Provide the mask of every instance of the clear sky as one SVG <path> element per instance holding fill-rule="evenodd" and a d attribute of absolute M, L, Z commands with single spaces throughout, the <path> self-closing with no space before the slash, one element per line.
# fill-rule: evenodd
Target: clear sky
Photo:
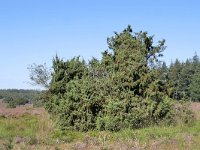
<path fill-rule="evenodd" d="M 166 39 L 167 50 L 164 53 L 165 57 L 163 58 L 168 64 L 177 58 L 183 60 L 194 55 L 195 51 L 200 55 L 200 1 L 196 0 L 0 0 L 0 89 L 5 88 L 36 88 L 27 84 L 29 73 L 27 69 L 28 65 L 35 63 L 40 64 L 46 62 L 50 67 L 53 56 L 57 53 L 61 58 L 68 59 L 78 55 L 88 60 L 93 56 L 100 58 L 102 51 L 107 49 L 106 39 L 113 35 L 113 31 L 121 32 L 129 23 L 135 31 L 148 31 L 150 35 L 155 35 L 155 40 Z"/>

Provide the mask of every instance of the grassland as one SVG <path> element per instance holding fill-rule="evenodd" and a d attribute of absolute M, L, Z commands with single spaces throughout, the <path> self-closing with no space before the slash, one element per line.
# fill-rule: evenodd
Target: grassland
<path fill-rule="evenodd" d="M 165 149 L 169 150 L 174 149 L 192 149 L 196 150 L 200 149 L 200 127 L 199 110 L 195 110 L 195 112 L 197 119 L 194 123 L 188 125 L 168 126 L 155 126 L 147 128 L 134 130 L 124 130 L 116 133 L 108 132 L 91 131 L 86 133 L 81 132 L 69 131 L 62 132 L 56 128 L 50 117 L 48 113 L 44 111 L 43 113 L 37 114 L 25 113 L 17 116 L 13 115 L 9 116 L 3 115 L 0 118 L 0 150 L 8 149 L 21 150 L 63 150 L 67 149 L 72 150 L 80 149 L 85 150 L 89 149 L 100 150 L 119 149 L 123 150 L 140 149 L 148 149 L 152 150 L 157 149 Z M 29 107 L 28 110 L 33 109 Z"/>

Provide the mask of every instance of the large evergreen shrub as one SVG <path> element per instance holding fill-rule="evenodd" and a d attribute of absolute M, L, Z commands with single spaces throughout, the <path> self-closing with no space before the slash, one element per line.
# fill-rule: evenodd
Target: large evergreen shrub
<path fill-rule="evenodd" d="M 94 58 L 87 64 L 86 62 L 78 57 L 65 61 L 56 56 L 53 62 L 53 67 L 52 80 L 48 92 L 48 98 L 46 101 L 46 107 L 53 115 L 57 116 L 58 123 L 62 129 L 70 129 L 84 131 L 93 129 L 117 131 L 124 128 L 138 128 L 158 123 L 166 119 L 171 120 L 173 116 L 172 109 L 173 104 L 171 100 L 168 96 L 167 86 L 162 79 L 158 78 L 159 74 L 157 67 L 159 61 L 158 60 L 165 48 L 164 44 L 164 40 L 158 42 L 158 46 L 153 44 L 153 36 L 149 36 L 146 32 L 133 33 L 131 28 L 129 25 L 122 33 L 117 33 L 112 37 L 108 39 L 109 50 L 102 53 L 102 59 L 98 60 Z"/>

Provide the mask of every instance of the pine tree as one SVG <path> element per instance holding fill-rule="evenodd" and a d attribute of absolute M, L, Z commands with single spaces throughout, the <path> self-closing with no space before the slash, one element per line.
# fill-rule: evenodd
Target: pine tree
<path fill-rule="evenodd" d="M 180 100 L 182 96 L 182 91 L 180 87 L 181 78 L 182 64 L 177 58 L 174 64 L 173 62 L 170 66 L 169 71 L 170 80 L 172 84 L 173 89 L 172 98 L 175 99 Z"/>
<path fill-rule="evenodd" d="M 198 101 L 199 103 L 200 99 L 200 74 L 198 71 L 192 78 L 191 85 L 190 83 L 189 89 L 191 100 L 196 101 Z"/>

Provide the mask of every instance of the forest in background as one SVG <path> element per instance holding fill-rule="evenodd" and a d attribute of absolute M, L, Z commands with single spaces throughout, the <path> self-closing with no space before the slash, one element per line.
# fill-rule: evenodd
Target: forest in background
<path fill-rule="evenodd" d="M 176 59 L 174 63 L 173 61 L 168 68 L 165 63 L 163 63 L 161 69 L 160 67 L 161 73 L 161 78 L 165 79 L 168 83 L 172 89 L 171 97 L 174 99 L 179 100 L 194 101 L 199 102 L 200 100 L 200 63 L 199 56 L 195 53 L 194 57 L 186 60 L 186 61 L 181 62 L 180 60 Z"/>
<path fill-rule="evenodd" d="M 6 103 L 8 104 L 8 107 L 15 108 L 16 106 L 23 105 L 28 104 L 26 103 L 37 105 L 39 104 L 40 94 L 41 92 L 36 90 L 32 90 L 18 89 L 1 89 L 0 92 L 0 99 L 1 99 Z"/>

